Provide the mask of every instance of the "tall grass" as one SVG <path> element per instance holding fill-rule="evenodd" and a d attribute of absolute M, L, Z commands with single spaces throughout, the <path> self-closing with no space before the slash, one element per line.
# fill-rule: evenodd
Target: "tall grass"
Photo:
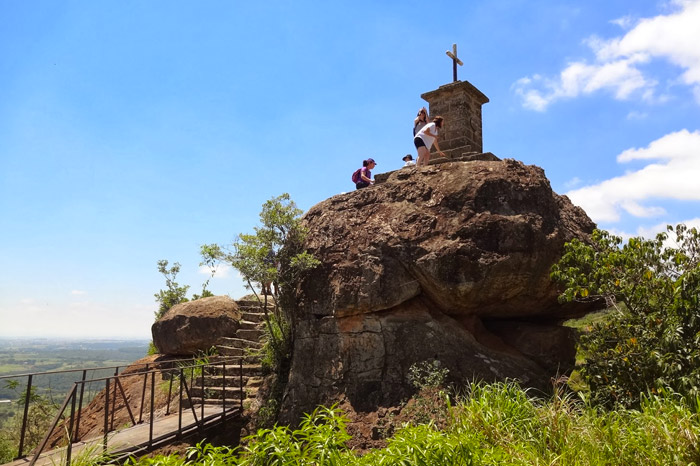
<path fill-rule="evenodd" d="M 600 411 L 589 406 L 575 396 L 559 391 L 549 398 L 538 397 L 512 383 L 473 384 L 453 403 L 443 396 L 445 419 L 440 420 L 441 430 L 432 421 L 425 424 L 407 424 L 388 440 L 386 447 L 359 456 L 346 446 L 348 419 L 336 408 L 319 408 L 302 422 L 298 429 L 279 427 L 261 430 L 249 438 L 245 448 L 223 449 L 200 445 L 183 458 L 175 456 L 143 460 L 136 464 L 169 466 L 226 464 L 251 466 L 259 465 L 502 465 L 700 465 L 700 399 L 690 404 L 668 393 L 646 397 L 639 410 Z"/>

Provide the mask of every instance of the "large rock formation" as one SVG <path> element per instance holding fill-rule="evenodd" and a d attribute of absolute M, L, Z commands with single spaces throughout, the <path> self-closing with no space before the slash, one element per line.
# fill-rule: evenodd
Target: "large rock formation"
<path fill-rule="evenodd" d="M 166 314 L 153 324 L 152 329 L 153 342 L 161 354 L 178 355 L 194 355 L 201 351 L 206 352 L 219 341 L 220 337 L 228 337 L 234 335 L 239 327 L 242 314 L 234 300 L 227 296 L 214 296 L 179 304 L 171 308 Z"/>
<path fill-rule="evenodd" d="M 542 169 L 512 160 L 499 161 L 450 162 L 421 168 L 407 168 L 391 173 L 381 185 L 333 197 L 313 207 L 303 218 L 310 231 L 305 246 L 323 263 L 299 285 L 300 320 L 297 327 L 291 375 L 283 403 L 283 416 L 289 421 L 318 405 L 344 399 L 357 410 L 369 410 L 396 402 L 412 391 L 405 379 L 411 364 L 438 358 L 455 381 L 516 379 L 529 386 L 546 388 L 551 377 L 572 367 L 574 355 L 573 335 L 559 324 L 565 317 L 590 311 L 590 307 L 564 306 L 557 302 L 558 290 L 549 278 L 550 266 L 560 258 L 565 241 L 588 236 L 596 226 L 581 209 L 572 205 L 568 199 L 553 192 Z"/>

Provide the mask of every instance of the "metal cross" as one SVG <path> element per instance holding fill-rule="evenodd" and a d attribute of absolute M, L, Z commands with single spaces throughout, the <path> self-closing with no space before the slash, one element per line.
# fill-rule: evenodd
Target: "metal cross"
<path fill-rule="evenodd" d="M 453 43 L 452 51 L 446 51 L 447 56 L 451 58 L 453 61 L 453 82 L 457 82 L 457 65 L 463 66 L 463 62 L 457 57 L 457 45 Z"/>

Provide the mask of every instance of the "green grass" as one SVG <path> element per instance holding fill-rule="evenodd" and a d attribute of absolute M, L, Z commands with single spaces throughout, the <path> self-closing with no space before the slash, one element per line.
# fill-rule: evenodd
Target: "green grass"
<path fill-rule="evenodd" d="M 10 363 L 3 363 L 5 364 L 0 364 L 0 374 L 11 373 L 18 373 L 26 369 L 25 365 L 20 364 Z"/>
<path fill-rule="evenodd" d="M 560 392 L 547 399 L 537 398 L 513 384 L 499 383 L 490 385 L 475 384 L 469 387 L 467 394 L 452 403 L 445 397 L 440 398 L 444 404 L 444 419 L 437 420 L 443 428 L 439 430 L 434 422 L 414 425 L 408 422 L 389 439 L 386 448 L 374 450 L 360 457 L 347 447 L 347 418 L 336 408 L 319 408 L 295 430 L 283 426 L 260 430 L 248 439 L 246 446 L 240 449 L 218 448 L 201 444 L 186 456 L 163 456 L 137 461 L 138 466 L 153 465 L 169 466 L 194 465 L 427 465 L 676 465 L 700 464 L 700 399 L 689 406 L 669 394 L 646 399 L 639 410 L 598 411 L 571 395 Z"/>
<path fill-rule="evenodd" d="M 570 319 L 564 322 L 564 326 L 565 326 L 577 329 L 581 331 L 590 331 L 593 325 L 604 321 L 607 319 L 612 309 L 606 309 L 596 312 L 590 313 L 580 318 L 576 319 Z"/>

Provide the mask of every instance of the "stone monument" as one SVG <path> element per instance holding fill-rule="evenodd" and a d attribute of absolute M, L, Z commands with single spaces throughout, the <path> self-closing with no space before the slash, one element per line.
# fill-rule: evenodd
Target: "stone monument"
<path fill-rule="evenodd" d="M 447 55 L 453 60 L 453 82 L 442 86 L 435 90 L 420 95 L 429 105 L 429 115 L 433 117 L 439 115 L 445 118 L 445 128 L 440 133 L 438 144 L 449 160 L 461 160 L 473 153 L 479 154 L 483 152 L 482 126 L 482 105 L 489 102 L 489 98 L 467 81 L 457 81 L 457 65 L 463 64 L 457 57 L 457 49 L 455 43 L 452 52 L 446 51 Z M 439 162 L 446 160 L 433 156 L 431 161 Z"/>

